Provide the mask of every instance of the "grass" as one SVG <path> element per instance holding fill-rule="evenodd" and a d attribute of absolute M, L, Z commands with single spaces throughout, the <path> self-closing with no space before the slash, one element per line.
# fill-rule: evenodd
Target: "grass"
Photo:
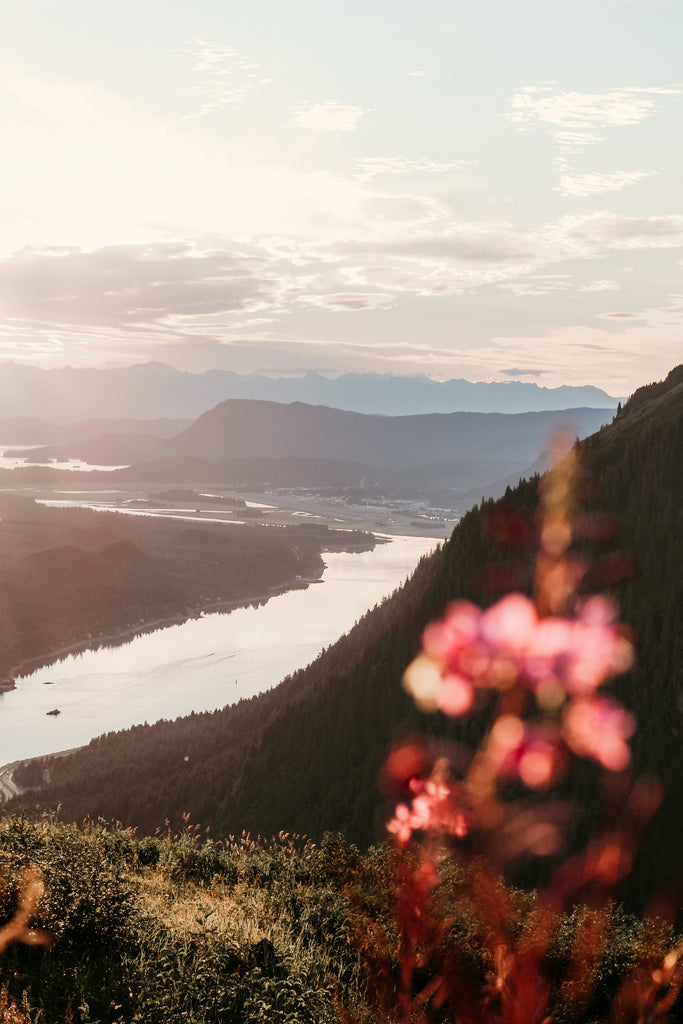
<path fill-rule="evenodd" d="M 252 1024 L 258 1020 L 285 1024 L 332 1024 L 343 1019 L 363 1023 L 402 1019 L 391 1009 L 393 980 L 400 975 L 399 939 L 391 897 L 396 854 L 387 846 L 363 854 L 336 836 L 327 836 L 320 847 L 288 834 L 269 841 L 247 837 L 214 843 L 189 826 L 182 834 L 138 838 L 134 833 L 98 822 L 79 828 L 51 819 L 32 821 L 21 815 L 0 818 L 0 927 L 12 919 L 21 901 L 26 869 L 41 875 L 45 890 L 31 910 L 31 925 L 50 934 L 52 945 L 11 944 L 0 956 L 0 1024 Z M 657 957 L 674 941 L 666 929 L 650 928 L 616 910 L 611 943 L 600 968 L 610 991 L 628 971 L 645 937 Z M 455 865 L 442 884 L 449 911 L 443 918 L 443 950 L 458 946 L 459 963 L 468 958 L 483 979 L 488 967 L 478 922 L 457 909 L 466 879 Z M 569 916 L 558 927 L 548 971 L 560 993 L 577 923 Z M 381 969 L 390 1012 L 379 1019 L 373 1000 L 377 971 Z M 530 900 L 519 894 L 519 929 L 523 933 Z"/>

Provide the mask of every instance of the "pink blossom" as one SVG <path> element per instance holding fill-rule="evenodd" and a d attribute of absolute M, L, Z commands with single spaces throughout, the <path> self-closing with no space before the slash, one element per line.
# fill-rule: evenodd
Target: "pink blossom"
<path fill-rule="evenodd" d="M 524 655 L 533 639 L 538 625 L 538 619 L 535 607 L 529 599 L 518 593 L 511 593 L 482 613 L 480 623 L 480 633 L 482 638 L 497 656 L 505 655 L 518 658 Z"/>
<path fill-rule="evenodd" d="M 410 781 L 410 788 L 414 795 L 411 805 L 403 803 L 397 805 L 393 818 L 387 825 L 388 831 L 396 835 L 398 842 L 402 844 L 407 843 L 415 831 L 429 831 L 452 835 L 463 838 L 469 830 L 469 819 L 459 800 L 458 787 L 430 779 L 425 780 L 415 778 Z"/>
<path fill-rule="evenodd" d="M 535 691 L 547 690 L 549 684 L 561 693 L 581 697 L 590 695 L 608 679 L 630 667 L 633 649 L 614 621 L 616 607 L 605 597 L 591 597 L 584 604 L 577 619 L 550 617 L 539 619 L 533 603 L 522 594 L 514 592 L 484 611 L 469 602 L 456 602 L 449 607 L 443 620 L 426 627 L 423 640 L 426 658 L 435 668 L 433 676 L 423 672 L 420 679 L 430 677 L 429 700 L 447 714 L 457 716 L 469 710 L 473 703 L 475 688 L 495 688 L 503 690 L 518 682 Z"/>
<path fill-rule="evenodd" d="M 581 695 L 592 692 L 606 680 L 630 668 L 633 654 L 631 644 L 621 633 L 614 621 L 616 608 L 606 597 L 595 596 L 586 602 L 573 628 L 572 647 L 568 660 L 566 675 L 567 687 L 571 693 Z"/>
<path fill-rule="evenodd" d="M 495 722 L 490 738 L 489 753 L 500 776 L 517 776 L 528 788 L 537 789 L 546 788 L 556 780 L 565 766 L 566 757 L 558 728 L 553 725 L 528 725 L 514 715 L 504 715 Z"/>
<path fill-rule="evenodd" d="M 437 700 L 438 707 L 446 714 L 456 717 L 468 711 L 474 700 L 474 687 L 471 680 L 460 674 L 446 673 L 442 678 Z"/>
<path fill-rule="evenodd" d="M 563 735 L 568 745 L 580 756 L 592 757 L 608 769 L 617 771 L 622 770 L 630 763 L 630 751 L 626 741 L 634 729 L 634 719 L 626 710 L 611 700 L 603 699 L 585 699 L 574 701 L 568 708 L 564 716 Z"/>
<path fill-rule="evenodd" d="M 475 605 L 465 601 L 458 601 L 450 605 L 443 620 L 427 625 L 423 635 L 423 645 L 426 653 L 436 660 L 445 661 L 471 646 L 476 640 L 481 612 Z"/>
<path fill-rule="evenodd" d="M 412 835 L 413 827 L 411 812 L 410 808 L 405 804 L 401 803 L 396 806 L 393 819 L 387 823 L 387 830 L 395 835 L 398 842 L 403 845 L 409 841 Z"/>

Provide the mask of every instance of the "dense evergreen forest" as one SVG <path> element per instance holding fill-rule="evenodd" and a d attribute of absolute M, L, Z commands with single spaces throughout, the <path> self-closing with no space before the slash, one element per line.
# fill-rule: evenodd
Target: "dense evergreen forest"
<path fill-rule="evenodd" d="M 381 835 L 385 813 L 378 781 L 386 754 L 396 739 L 417 732 L 469 742 L 482 732 L 484 722 L 475 718 L 464 724 L 419 714 L 400 686 L 404 668 L 419 649 L 422 630 L 455 597 L 465 597 L 485 605 L 510 586 L 527 590 L 531 579 L 538 477 L 468 512 L 440 551 L 422 561 L 410 581 L 311 664 L 265 695 L 216 712 L 132 729 L 95 740 L 79 753 L 51 762 L 51 784 L 20 798 L 24 805 L 60 806 L 67 821 L 100 815 L 152 832 L 167 819 L 177 823 L 184 811 L 214 835 L 247 831 L 269 835 L 284 829 L 317 837 L 327 830 L 341 830 L 364 847 Z M 646 892 L 675 874 L 683 860 L 683 830 L 680 820 L 683 780 L 681 732 L 683 493 L 680 454 L 683 449 L 683 368 L 677 367 L 663 384 L 640 390 L 610 424 L 579 445 L 586 481 L 580 524 L 584 537 L 580 542 L 592 558 L 592 586 L 613 590 L 634 633 L 638 659 L 635 668 L 618 682 L 618 697 L 637 715 L 638 728 L 633 741 L 635 774 L 655 774 L 666 786 L 666 798 L 634 876 L 634 891 Z M 578 804 L 594 804 L 593 780 L 589 771 L 575 779 L 575 795 Z"/>

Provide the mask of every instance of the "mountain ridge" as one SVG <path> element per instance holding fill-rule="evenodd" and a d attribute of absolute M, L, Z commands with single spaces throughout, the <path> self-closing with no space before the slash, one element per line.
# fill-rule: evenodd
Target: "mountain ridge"
<path fill-rule="evenodd" d="M 419 466 L 462 459 L 507 460 L 511 471 L 524 469 L 539 456 L 551 435 L 570 424 L 573 432 L 583 436 L 604 425 L 610 418 L 609 410 L 583 409 L 518 413 L 482 413 L 462 412 L 396 416 L 371 415 L 296 402 L 287 404 L 247 399 L 228 399 L 204 413 L 188 427 L 172 437 L 114 434 L 53 445 L 46 448 L 21 450 L 15 455 L 41 461 L 47 458 L 80 458 L 96 464 L 127 464 L 167 457 L 193 457 L 217 461 L 248 457 L 274 458 L 293 457 L 358 462 L 358 452 L 364 453 L 362 461 L 382 469 L 410 470 Z"/>
<path fill-rule="evenodd" d="M 353 373 L 327 378 L 312 370 L 299 377 L 270 377 L 259 373 L 241 374 L 215 368 L 194 374 L 155 361 L 105 369 L 69 367 L 46 369 L 10 361 L 0 363 L 0 403 L 5 417 L 38 416 L 60 423 L 92 418 L 129 419 L 195 418 L 222 401 L 231 398 L 321 404 L 362 413 L 391 415 L 462 411 L 481 412 L 513 412 L 558 410 L 583 406 L 615 409 L 619 400 L 590 385 L 549 388 L 521 381 L 473 382 L 457 379 L 441 382 L 426 377 Z"/>

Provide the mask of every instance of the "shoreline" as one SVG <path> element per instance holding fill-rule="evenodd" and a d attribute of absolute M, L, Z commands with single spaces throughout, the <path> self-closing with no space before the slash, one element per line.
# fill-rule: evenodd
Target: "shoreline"
<path fill-rule="evenodd" d="M 301 577 L 285 584 L 272 587 L 266 592 L 231 600 L 211 601 L 191 607 L 185 611 L 161 617 L 109 634 L 56 648 L 44 654 L 27 658 L 8 670 L 0 687 L 0 695 L 17 690 L 17 679 L 26 678 L 39 669 L 45 668 L 85 651 L 96 651 L 103 647 L 115 647 L 122 646 L 139 636 L 182 624 L 205 613 L 229 614 L 233 610 L 254 605 L 264 604 L 272 598 L 296 589 L 307 589 L 309 585 L 323 582 L 324 565 L 318 577 Z"/>
<path fill-rule="evenodd" d="M 228 600 L 209 600 L 186 607 L 172 615 L 158 616 L 144 624 L 120 631 L 109 631 L 107 637 L 97 637 L 74 644 L 57 645 L 43 656 L 24 659 L 21 666 L 22 676 L 16 699 L 8 697 L 5 705 L 8 717 L 7 726 L 14 720 L 21 723 L 19 735 L 12 738 L 8 732 L 4 753 L 9 759 L 4 766 L 16 761 L 29 764 L 44 758 L 51 759 L 62 752 L 72 752 L 87 744 L 93 736 L 115 729 L 124 729 L 143 720 L 153 722 L 161 716 L 163 709 L 159 701 L 153 704 L 153 710 L 112 727 L 110 715 L 100 728 L 80 729 L 61 728 L 53 730 L 49 719 L 44 720 L 45 726 L 38 723 L 37 727 L 41 732 L 28 743 L 21 738 L 24 727 L 30 729 L 31 709 L 37 702 L 44 711 L 56 705 L 60 706 L 55 687 L 44 689 L 43 685 L 60 680 L 63 673 L 65 677 L 85 670 L 78 667 L 82 657 L 90 658 L 103 658 L 105 663 L 122 655 L 117 650 L 137 636 L 142 638 L 139 642 L 156 644 L 162 651 L 166 649 L 165 635 L 157 631 L 185 622 L 195 636 L 195 630 L 208 629 L 220 644 L 219 637 L 227 634 L 234 639 L 229 641 L 230 650 L 234 645 L 235 628 L 227 623 L 233 621 L 217 617 L 245 607 L 237 614 L 258 617 L 258 615 L 279 616 L 279 602 L 274 603 L 268 612 L 265 607 L 272 597 L 290 594 L 288 601 L 305 602 L 308 609 L 317 608 L 319 603 L 328 604 L 330 599 L 319 596 L 320 592 L 311 589 L 311 585 L 329 579 L 336 583 L 336 555 L 331 555 L 325 561 L 310 567 L 314 571 L 301 578 L 290 578 L 281 582 L 276 586 L 264 586 L 254 589 L 251 594 Z M 406 536 L 407 547 L 389 542 L 388 547 L 397 550 L 396 556 L 388 552 L 380 558 L 392 573 L 401 573 L 402 580 L 423 553 L 424 544 L 411 545 L 412 539 Z M 29 676 L 39 665 L 46 666 L 56 663 L 72 654 L 76 655 L 75 660 L 70 659 L 54 669 L 43 667 L 34 678 Z M 134 683 L 136 658 L 124 652 L 122 656 L 127 667 L 133 674 L 130 681 Z M 232 685 L 227 697 L 205 706 L 210 710 L 232 702 Z M 107 695 L 111 688 L 105 684 L 98 699 L 107 708 L 113 699 Z M 300 667 L 319 653 L 317 649 L 309 657 L 299 659 L 295 666 Z M 334 636 L 351 628 L 354 623 L 350 621 L 336 630 Z M 83 678 L 86 689 L 96 681 L 94 677 L 88 681 L 89 668 Z M 181 708 L 172 714 L 171 718 L 192 712 Z M 271 670 L 266 688 L 274 684 L 275 675 Z M 190 708 L 204 710 L 204 704 L 190 704 Z M 208 651 L 220 649 L 199 642 Z M 159 636 L 152 641 L 144 634 L 155 634 Z M 346 553 L 343 557 L 345 566 L 351 556 Z M 97 673 L 98 663 L 95 659 L 92 671 Z M 100 652 L 95 654 L 79 654 L 85 651 Z M 191 621 L 204 617 L 204 623 Z M 27 698 L 35 689 L 35 698 Z M 365 570 L 361 569 L 361 575 L 365 581 Z M 293 671 L 289 665 L 284 673 Z M 323 649 L 327 640 L 321 639 Z M 371 579 L 376 587 L 379 581 Z M 427 551 L 433 546 L 429 541 Z M 200 632 L 199 636 L 205 637 L 205 633 Z M 302 595 L 295 595 L 299 589 Z M 0 708 L 3 703 L 0 697 Z"/>
<path fill-rule="evenodd" d="M 323 582 L 322 577 L 326 566 L 324 565 L 318 577 L 301 577 L 290 583 L 271 588 L 268 593 L 228 601 L 208 602 L 185 614 L 180 613 L 153 620 L 137 627 L 99 638 L 96 644 L 91 641 L 61 647 L 44 656 L 38 656 L 24 660 L 16 671 L 8 674 L 12 677 L 13 686 L 0 689 L 0 695 L 17 689 L 16 678 L 25 678 L 38 669 L 47 667 L 86 650 L 95 651 L 104 646 L 118 647 L 130 642 L 138 636 L 182 624 L 205 613 L 229 614 L 233 610 L 257 604 L 264 604 L 273 597 L 299 589 L 307 589 L 310 585 Z M 10 785 L 15 785 L 13 781 L 13 770 L 28 763 L 46 758 L 67 756 L 83 748 L 83 745 L 62 750 L 16 760 L 0 766 L 0 809 L 10 798 L 4 775 L 8 776 Z M 13 796 L 20 796 L 22 792 L 18 790 Z M 24 671 L 28 666 L 34 666 L 28 671 Z"/>

